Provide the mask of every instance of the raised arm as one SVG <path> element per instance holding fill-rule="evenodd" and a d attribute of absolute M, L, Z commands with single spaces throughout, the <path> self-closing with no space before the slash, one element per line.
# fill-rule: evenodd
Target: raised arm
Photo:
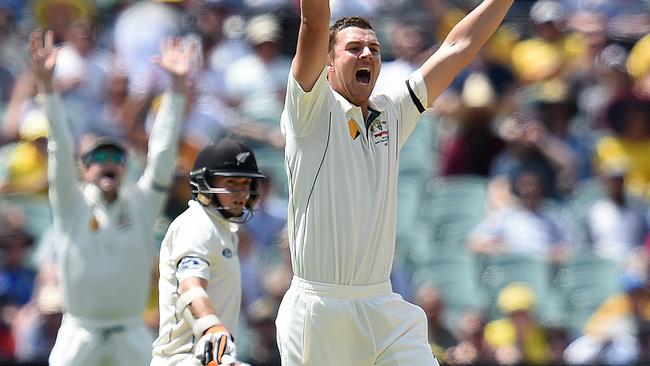
<path fill-rule="evenodd" d="M 37 31 L 31 34 L 29 44 L 31 59 L 31 71 L 36 80 L 38 89 L 42 96 L 46 115 L 49 123 L 48 149 L 49 153 L 48 168 L 48 177 L 50 184 L 50 198 L 55 217 L 61 219 L 70 216 L 65 214 L 71 209 L 72 205 L 80 202 L 81 191 L 77 183 L 77 172 L 75 164 L 74 143 L 68 125 L 65 112 L 59 96 L 54 92 L 53 81 L 53 73 L 56 63 L 58 50 L 53 47 L 53 35 L 51 31 L 45 33 L 44 41 L 42 31 Z"/>
<path fill-rule="evenodd" d="M 172 86 L 164 95 L 149 138 L 147 164 L 143 175 L 137 186 L 145 193 L 144 199 L 149 201 L 144 202 L 147 211 L 156 216 L 162 207 L 164 196 L 171 182 L 177 156 L 178 139 L 183 118 L 187 91 L 186 80 L 191 68 L 191 62 L 196 53 L 196 46 L 184 47 L 179 39 L 171 38 L 161 43 L 161 55 L 154 61 L 168 73 L 172 80 Z"/>
<path fill-rule="evenodd" d="M 484 0 L 481 4 L 460 21 L 451 31 L 441 46 L 420 68 L 427 87 L 428 101 L 430 106 L 435 100 L 449 85 L 460 71 L 465 67 L 475 58 L 479 51 L 496 30 L 503 20 L 514 0 Z"/>
<path fill-rule="evenodd" d="M 329 4 L 329 0 L 300 0 L 301 16 L 301 21 L 298 38 L 296 54 L 292 66 L 292 74 L 303 90 L 309 92 L 313 87 L 326 64 L 328 49 L 330 11 Z"/>

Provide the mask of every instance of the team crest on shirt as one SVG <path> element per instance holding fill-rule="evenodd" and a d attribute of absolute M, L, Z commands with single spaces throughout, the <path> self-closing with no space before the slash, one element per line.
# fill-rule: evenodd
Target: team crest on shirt
<path fill-rule="evenodd" d="M 371 124 L 371 132 L 374 144 L 378 144 L 382 143 L 387 146 L 389 139 L 388 122 L 379 120 L 380 119 L 375 119 Z"/>

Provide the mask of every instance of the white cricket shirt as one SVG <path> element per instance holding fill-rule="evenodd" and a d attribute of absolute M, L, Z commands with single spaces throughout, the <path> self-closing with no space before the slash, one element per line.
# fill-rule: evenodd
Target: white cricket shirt
<path fill-rule="evenodd" d="M 288 231 L 294 275 L 310 281 L 346 285 L 364 285 L 381 283 L 389 279 L 394 254 L 397 204 L 397 187 L 399 151 L 416 124 L 421 112 L 415 103 L 420 102 L 420 107 L 428 105 L 426 86 L 420 72 L 415 70 L 408 81 L 412 95 L 405 81 L 394 85 L 388 93 L 372 96 L 369 101 L 371 109 L 368 121 L 364 121 L 360 107 L 354 106 L 329 87 L 324 69 L 312 90 L 306 94 L 290 73 L 284 110 L 281 120 L 281 127 L 286 139 L 285 164 L 289 184 Z"/>
<path fill-rule="evenodd" d="M 190 201 L 188 209 L 172 222 L 163 240 L 160 253 L 159 305 L 160 311 L 160 330 L 158 339 L 154 343 L 153 355 L 163 357 L 181 353 L 191 353 L 194 345 L 199 339 L 194 339 L 192 328 L 184 318 L 175 316 L 179 282 L 176 275 L 179 262 L 185 257 L 193 257 L 201 259 L 209 264 L 207 271 L 196 271 L 190 275 L 208 280 L 206 291 L 214 306 L 217 315 L 231 334 L 236 337 L 237 325 L 241 303 L 241 277 L 237 252 L 237 235 L 231 229 L 231 223 L 216 214 L 209 212 L 197 201 Z"/>
<path fill-rule="evenodd" d="M 109 205 L 104 200 L 98 187 L 79 182 L 73 144 L 59 95 L 46 95 L 44 102 L 50 128 L 48 145 L 49 155 L 49 191 L 55 226 L 60 237 L 60 244 L 57 248 L 61 277 L 65 312 L 88 326 L 109 327 L 141 320 L 150 291 L 151 273 L 154 256 L 153 231 L 154 221 L 161 211 L 166 197 L 166 188 L 170 185 L 176 157 L 177 143 L 185 100 L 184 96 L 165 94 L 150 136 L 147 163 L 144 173 L 135 185 L 121 189 L 116 200 Z"/>

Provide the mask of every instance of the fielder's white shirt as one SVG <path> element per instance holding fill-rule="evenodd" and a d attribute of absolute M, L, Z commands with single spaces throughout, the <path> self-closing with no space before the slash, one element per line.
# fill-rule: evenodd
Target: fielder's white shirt
<path fill-rule="evenodd" d="M 281 120 L 281 127 L 286 139 L 285 164 L 289 184 L 288 233 L 294 274 L 306 280 L 343 285 L 364 285 L 381 283 L 389 280 L 394 254 L 396 224 L 399 151 L 417 123 L 420 112 L 416 106 L 415 97 L 423 107 L 428 105 L 426 86 L 420 71 L 414 71 L 408 82 L 415 96 L 411 97 L 405 81 L 396 84 L 385 94 L 373 95 L 370 99 L 371 112 L 367 124 L 363 118 L 361 108 L 353 105 L 329 87 L 324 69 L 311 92 L 304 92 L 290 72 L 284 111 Z"/>
<path fill-rule="evenodd" d="M 209 283 L 206 290 L 214 306 L 217 315 L 235 338 L 241 302 L 241 277 L 237 252 L 238 239 L 230 223 L 218 215 L 207 210 L 197 201 L 189 201 L 189 208 L 172 222 L 163 240 L 160 253 L 159 305 L 160 311 L 160 330 L 158 339 L 154 343 L 153 355 L 163 357 L 181 353 L 191 353 L 198 339 L 194 339 L 192 328 L 184 318 L 176 316 L 176 303 L 178 296 L 177 266 L 184 257 L 194 257 L 209 263 L 208 268 L 203 270 L 191 268 L 183 270 L 184 278 L 191 276 L 205 279 Z"/>
<path fill-rule="evenodd" d="M 46 95 L 44 102 L 50 128 L 48 147 L 49 153 L 49 191 L 55 226 L 60 238 L 60 244 L 57 250 L 61 275 L 65 312 L 92 326 L 111 326 L 141 320 L 150 288 L 152 263 L 154 258 L 153 231 L 154 221 L 162 209 L 166 196 L 166 188 L 170 185 L 176 157 L 177 143 L 185 98 L 180 95 L 166 94 L 150 136 L 147 163 L 144 173 L 135 186 L 121 188 L 117 200 L 108 206 L 97 186 L 79 183 L 73 142 L 70 135 L 66 118 L 58 95 Z"/>

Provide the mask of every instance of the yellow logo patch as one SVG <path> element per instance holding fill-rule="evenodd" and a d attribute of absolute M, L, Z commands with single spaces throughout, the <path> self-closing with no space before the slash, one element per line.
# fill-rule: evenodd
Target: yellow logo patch
<path fill-rule="evenodd" d="M 360 132 L 354 120 L 350 119 L 348 122 L 348 125 L 351 138 L 354 140 L 360 135 Z"/>
<path fill-rule="evenodd" d="M 95 216 L 94 215 L 90 221 L 89 225 L 91 230 L 93 231 L 97 231 L 99 227 L 99 223 Z"/>

